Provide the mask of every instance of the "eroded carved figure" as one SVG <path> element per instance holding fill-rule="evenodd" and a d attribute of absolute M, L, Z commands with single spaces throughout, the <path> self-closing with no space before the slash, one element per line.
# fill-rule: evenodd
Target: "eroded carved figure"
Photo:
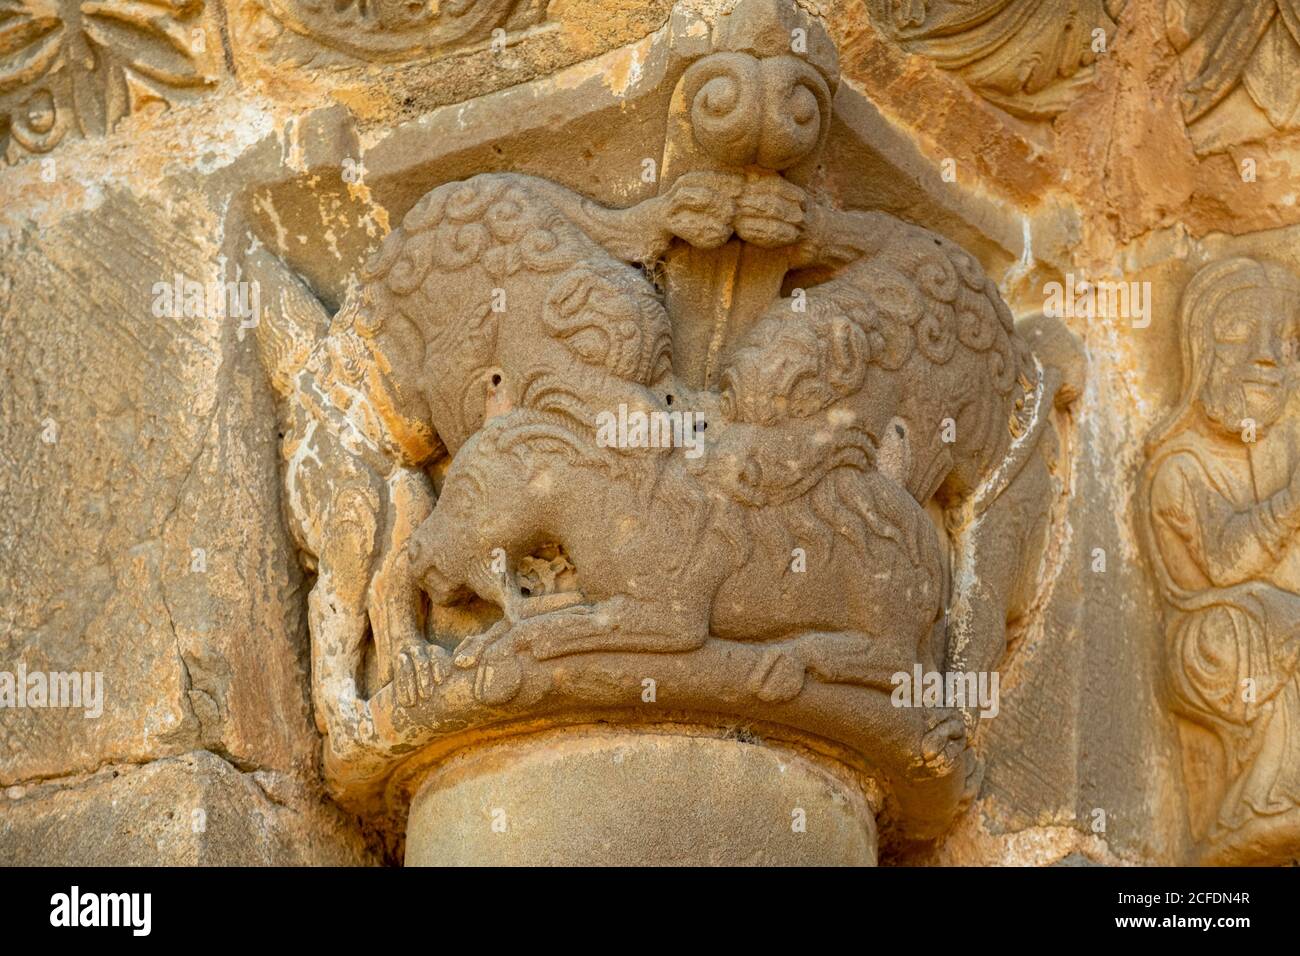
<path fill-rule="evenodd" d="M 1196 275 L 1185 292 L 1181 311 L 1184 378 L 1179 404 L 1149 440 L 1144 492 L 1149 546 L 1160 589 L 1167 606 L 1167 682 L 1170 702 L 1181 721 L 1193 835 L 1205 862 L 1261 862 L 1292 857 L 1300 843 L 1300 551 L 1300 468 L 1296 456 L 1294 393 L 1297 343 L 1300 339 L 1300 280 L 1278 265 L 1240 258 L 1211 263 Z"/>
<path fill-rule="evenodd" d="M 882 783 L 892 819 L 913 838 L 938 833 L 979 782 L 970 735 L 978 721 L 952 707 L 905 709 L 890 706 L 891 676 L 900 671 L 994 670 L 1006 651 L 1008 631 L 1036 602 L 1064 476 L 1054 423 L 1078 387 L 1077 349 L 1061 327 L 1035 322 L 1037 358 L 978 262 L 949 240 L 881 213 L 838 210 L 812 183 L 838 76 L 834 48 L 817 23 L 778 0 L 753 0 L 713 26 L 713 51 L 683 69 L 673 101 L 658 196 L 627 209 L 607 209 L 551 182 L 515 174 L 483 175 L 433 188 L 408 212 L 367 266 L 362 285 L 331 321 L 303 287 L 279 275 L 280 296 L 257 329 L 265 363 L 282 396 L 288 517 L 316 579 L 311 597 L 314 685 L 332 787 L 358 805 L 378 793 L 397 765 L 427 744 L 476 726 L 617 712 L 625 719 L 663 719 L 640 696 L 646 678 L 657 680 L 663 705 L 676 715 L 730 714 L 847 746 Z M 619 442 L 597 440 L 602 413 L 674 426 L 655 440 L 631 427 Z M 254 275 L 278 276 L 270 256 L 254 251 L 245 264 Z M 789 52 L 792 23 L 810 32 L 805 56 Z"/>
<path fill-rule="evenodd" d="M 1230 144 L 1261 132 L 1223 108 L 1240 90 L 1243 106 L 1259 112 L 1273 130 L 1294 130 L 1300 123 L 1300 85 L 1294 81 L 1300 66 L 1300 7 L 1292 0 L 1264 0 L 1242 4 L 1220 3 L 1209 0 L 1167 0 L 1165 11 L 1168 37 L 1178 52 L 1185 82 L 1181 99 L 1185 119 L 1192 128 L 1199 148 Z"/>

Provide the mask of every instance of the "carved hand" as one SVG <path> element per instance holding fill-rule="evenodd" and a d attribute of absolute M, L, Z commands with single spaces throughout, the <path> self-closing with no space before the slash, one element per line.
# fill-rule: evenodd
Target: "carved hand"
<path fill-rule="evenodd" d="M 1283 525 L 1286 532 L 1294 533 L 1300 529 L 1300 464 L 1292 470 L 1290 479 L 1286 488 L 1274 494 L 1269 503 L 1272 516 Z"/>
<path fill-rule="evenodd" d="M 721 246 L 731 237 L 733 220 L 736 214 L 736 203 L 744 188 L 744 178 L 738 174 L 714 172 L 693 172 L 684 174 L 673 183 L 668 192 L 665 226 L 671 233 L 698 248 L 711 249 Z"/>

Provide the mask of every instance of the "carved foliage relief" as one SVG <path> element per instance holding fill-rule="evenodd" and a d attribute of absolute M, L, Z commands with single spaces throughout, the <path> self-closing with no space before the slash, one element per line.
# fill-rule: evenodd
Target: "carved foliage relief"
<path fill-rule="evenodd" d="M 122 117 L 151 104 L 172 104 L 213 86 L 224 73 L 223 38 L 215 0 L 0 0 L 0 150 L 11 163 L 26 154 L 47 152 L 71 135 L 102 135 L 112 130 Z M 427 0 L 418 3 L 386 0 L 265 0 L 264 9 L 276 31 L 286 28 L 307 42 L 365 60 L 412 59 L 490 40 L 496 30 L 522 30 L 544 20 L 546 5 L 532 0 Z"/>
<path fill-rule="evenodd" d="M 1185 80 L 1182 105 L 1186 121 L 1194 127 L 1203 120 L 1213 121 L 1213 114 L 1222 111 L 1233 92 L 1244 91 L 1248 106 L 1262 115 L 1273 130 L 1288 131 L 1300 128 L 1300 4 L 1295 0 L 1250 0 L 1238 3 L 1222 3 L 1215 0 L 1169 0 L 1166 9 L 1169 38 L 1180 52 L 1180 62 Z"/>
<path fill-rule="evenodd" d="M 168 103 L 214 84 L 223 70 L 222 40 L 211 10 L 204 0 L 0 0 L 0 147 L 11 162 L 25 152 L 45 153 L 71 134 L 100 135 L 112 129 L 123 116 L 149 103 Z"/>
<path fill-rule="evenodd" d="M 518 30 L 542 22 L 546 5 L 536 0 L 265 0 L 265 9 L 278 22 L 314 42 L 363 59 L 402 59 L 443 52 L 451 48 L 487 41 L 496 29 Z"/>
<path fill-rule="evenodd" d="M 907 51 L 929 58 L 942 68 L 959 74 L 975 91 L 1012 114 L 1034 120 L 1048 119 L 1066 109 L 1081 87 L 1092 82 L 1094 62 L 1114 35 L 1117 19 L 1127 0 L 885 0 L 868 0 L 874 21 L 890 33 Z"/>

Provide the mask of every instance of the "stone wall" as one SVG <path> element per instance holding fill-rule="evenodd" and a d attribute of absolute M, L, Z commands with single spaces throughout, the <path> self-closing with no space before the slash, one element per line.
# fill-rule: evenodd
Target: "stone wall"
<path fill-rule="evenodd" d="M 1300 857 L 1299 506 L 1292 508 L 1300 322 L 1300 9 L 1288 0 L 1243 5 L 1202 0 L 798 0 L 472 0 L 407 5 L 215 0 L 160 7 L 57 0 L 0 16 L 0 673 L 0 863 L 334 864 L 634 861 L 985 864 L 1283 862 Z M 601 515 L 550 500 L 545 448 L 496 459 L 530 406 L 515 377 L 555 372 L 575 391 L 595 381 L 580 336 L 613 328 L 649 356 L 668 328 L 675 386 L 639 357 L 594 388 L 594 409 L 685 395 L 764 464 L 762 497 L 722 450 L 697 495 L 730 516 L 683 523 L 750 556 L 720 585 L 698 633 L 651 597 L 707 589 L 671 520 L 616 496 L 644 480 L 582 445 L 564 463 L 601 459 Z M 1020 382 L 997 394 L 976 374 L 879 369 L 895 274 L 918 281 L 931 239 L 963 277 L 996 336 Z M 597 314 L 549 357 L 528 321 L 552 329 L 558 281 L 531 264 L 469 278 L 442 260 L 471 239 L 437 231 L 457 217 L 453 184 L 491 172 L 508 205 L 591 271 Z M 836 547 L 762 522 L 787 499 L 834 526 L 883 520 L 940 554 L 940 596 L 871 584 L 897 556 L 884 545 L 820 577 Z M 817 488 L 788 492 L 837 408 L 865 425 L 860 470 L 871 508 L 817 510 Z M 887 675 L 913 667 L 998 675 L 996 717 L 944 701 L 936 718 L 893 707 Z M 782 378 L 776 412 L 728 411 L 729 386 L 803 357 L 812 348 L 811 398 Z M 928 479 L 920 463 L 947 420 L 977 407 L 993 436 Z M 745 330 L 783 306 L 811 331 L 765 355 Z M 487 560 L 508 534 L 509 594 L 451 563 L 454 546 Z M 808 592 L 762 578 L 762 559 L 807 549 Z M 80 706 L 51 706 L 43 674 L 78 675 Z M 483 511 L 446 503 L 462 485 L 516 496 Z M 388 271 L 414 263 L 432 271 L 415 306 Z M 560 821 L 596 793 L 609 801 L 572 840 Z M 508 312 L 488 359 L 469 356 L 482 322 Z M 683 786 L 666 806 L 650 793 L 714 767 L 715 786 Z M 693 820 L 716 839 L 673 842 L 664 820 Z M 754 115 L 709 138 L 752 85 Z M 491 239 L 507 258 L 533 254 L 506 226 Z M 665 458 L 665 481 L 696 481 L 689 461 Z M 768 593 L 808 612 L 788 628 Z M 1034 476 L 998 487 L 999 459 Z M 715 802 L 738 787 L 750 795 L 719 816 Z M 644 594 L 650 610 L 619 619 L 614 611 Z M 790 410 L 817 401 L 825 426 Z M 772 468 L 799 460 L 779 489 Z"/>

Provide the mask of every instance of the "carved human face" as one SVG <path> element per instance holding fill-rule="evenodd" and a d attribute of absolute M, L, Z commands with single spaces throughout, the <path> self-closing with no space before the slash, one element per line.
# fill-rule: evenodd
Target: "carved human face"
<path fill-rule="evenodd" d="M 1208 377 L 1200 395 L 1200 403 L 1207 418 L 1225 434 L 1237 435 L 1251 421 L 1260 436 L 1280 418 L 1290 396 L 1297 331 L 1294 303 L 1280 290 L 1262 288 L 1245 290 L 1229 297 L 1213 323 L 1214 346 Z"/>

